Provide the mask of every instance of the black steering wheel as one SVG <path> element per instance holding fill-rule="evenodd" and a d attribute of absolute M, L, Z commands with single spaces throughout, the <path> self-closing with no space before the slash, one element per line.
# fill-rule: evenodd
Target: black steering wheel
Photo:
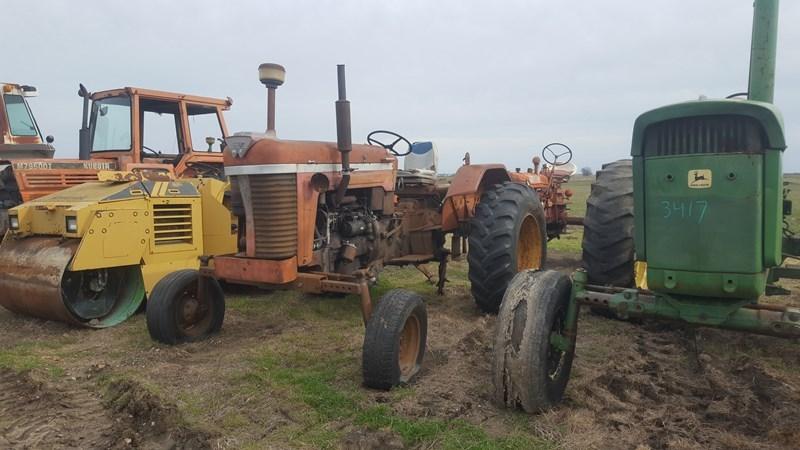
<path fill-rule="evenodd" d="M 367 142 L 372 145 L 377 145 L 382 147 L 391 153 L 396 156 L 405 156 L 411 153 L 412 144 L 404 137 L 394 132 L 383 130 L 377 130 L 368 134 L 367 138 Z M 396 138 L 389 144 L 385 144 L 372 136 L 376 135 L 380 135 L 383 134 Z M 401 142 L 405 143 L 408 149 L 404 152 L 395 151 L 394 146 Z"/>
<path fill-rule="evenodd" d="M 144 153 L 148 153 L 151 154 L 156 157 L 160 157 L 161 156 L 161 152 L 154 150 L 144 145 L 142 145 L 142 149 Z"/>
<path fill-rule="evenodd" d="M 542 158 L 548 163 L 553 166 L 559 166 L 564 165 L 570 162 L 572 158 L 572 150 L 567 145 L 560 143 L 550 143 L 543 148 L 542 153 Z M 559 162 L 559 158 L 567 155 L 566 161 Z"/>

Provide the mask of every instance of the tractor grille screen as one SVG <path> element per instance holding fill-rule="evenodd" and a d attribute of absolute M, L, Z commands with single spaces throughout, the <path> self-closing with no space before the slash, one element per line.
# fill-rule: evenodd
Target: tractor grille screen
<path fill-rule="evenodd" d="M 296 173 L 284 174 L 250 175 L 249 180 L 255 238 L 255 257 L 269 259 L 286 259 L 296 255 L 298 226 L 297 217 L 297 196 Z"/>
<path fill-rule="evenodd" d="M 762 153 L 765 147 L 762 129 L 758 122 L 750 117 L 734 115 L 722 115 L 718 116 L 703 116 L 683 118 L 670 120 L 651 125 L 645 132 L 644 146 L 644 157 L 721 153 Z"/>
<path fill-rule="evenodd" d="M 192 244 L 192 208 L 191 204 L 158 204 L 154 206 L 154 237 L 155 245 L 160 245 L 184 243 Z"/>

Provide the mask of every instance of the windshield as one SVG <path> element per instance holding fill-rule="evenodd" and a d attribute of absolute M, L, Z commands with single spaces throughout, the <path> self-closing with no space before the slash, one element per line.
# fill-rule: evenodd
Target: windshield
<path fill-rule="evenodd" d="M 24 99 L 21 95 L 9 94 L 4 94 L 3 98 L 5 103 L 9 126 L 11 134 L 15 136 L 38 136 L 39 134 L 34 120 Z"/>
<path fill-rule="evenodd" d="M 92 151 L 128 151 L 131 147 L 131 101 L 129 96 L 119 96 L 102 99 L 93 102 L 91 131 Z"/>

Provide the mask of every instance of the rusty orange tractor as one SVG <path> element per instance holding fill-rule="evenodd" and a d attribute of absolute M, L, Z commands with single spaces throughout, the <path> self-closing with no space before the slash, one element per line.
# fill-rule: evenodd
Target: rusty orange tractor
<path fill-rule="evenodd" d="M 231 99 L 219 99 L 129 87 L 90 93 L 81 85 L 78 93 L 83 99 L 83 118 L 80 133 L 79 159 L 53 159 L 53 148 L 41 143 L 41 136 L 31 114 L 22 110 L 13 87 L 3 84 L 6 111 L 10 101 L 16 101 L 18 120 L 0 121 L 0 130 L 17 145 L 11 146 L 4 141 L 0 148 L 0 235 L 8 228 L 7 210 L 17 205 L 86 181 L 97 180 L 97 173 L 102 170 L 140 171 L 144 170 L 168 172 L 177 176 L 194 176 L 199 175 L 222 177 L 222 142 L 227 133 L 223 112 L 231 106 Z M 7 124 L 16 125 L 19 131 L 4 131 Z M 19 132 L 30 136 L 18 136 Z"/>
<path fill-rule="evenodd" d="M 239 252 L 228 255 L 203 257 L 200 270 L 182 270 L 166 276 L 155 287 L 147 302 L 147 325 L 152 338 L 168 344 L 200 339 L 221 329 L 224 316 L 224 295 L 217 280 L 282 289 L 296 289 L 309 293 L 359 294 L 366 331 L 363 349 L 363 373 L 365 385 L 385 389 L 409 380 L 418 372 L 426 346 L 427 316 L 422 296 L 403 290 L 391 290 L 373 307 L 369 289 L 383 266 L 439 263 L 439 291 L 444 285 L 450 251 L 445 245 L 447 237 L 469 237 L 468 261 L 472 291 L 479 307 L 486 312 L 497 311 L 508 281 L 519 271 L 543 266 L 547 240 L 545 211 L 535 189 L 525 183 L 514 182 L 503 164 L 474 164 L 462 166 L 448 184 L 437 178 L 435 147 L 429 142 L 413 143 L 396 133 L 378 130 L 367 135 L 367 145 L 351 144 L 350 105 L 345 94 L 344 66 L 338 67 L 339 99 L 336 103 L 337 142 L 292 141 L 277 139 L 274 127 L 274 90 L 283 83 L 285 73 L 281 65 L 267 64 L 260 66 L 260 79 L 268 87 L 268 128 L 266 133 L 237 133 L 226 139 L 225 170 L 233 185 L 233 209 L 239 221 Z M 405 158 L 401 169 L 399 158 Z"/>

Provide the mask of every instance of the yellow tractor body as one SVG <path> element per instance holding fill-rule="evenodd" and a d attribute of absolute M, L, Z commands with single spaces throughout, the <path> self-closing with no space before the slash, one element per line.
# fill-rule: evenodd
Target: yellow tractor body
<path fill-rule="evenodd" d="M 0 245 L 0 305 L 15 312 L 92 327 L 107 327 L 123 321 L 136 311 L 158 281 L 167 274 L 178 270 L 199 267 L 199 256 L 236 253 L 236 221 L 224 204 L 228 183 L 210 178 L 171 180 L 162 177 L 137 179 L 126 173 L 105 171 L 100 177 L 101 181 L 85 183 L 26 203 L 12 209 L 9 215 L 11 228 Z"/>

